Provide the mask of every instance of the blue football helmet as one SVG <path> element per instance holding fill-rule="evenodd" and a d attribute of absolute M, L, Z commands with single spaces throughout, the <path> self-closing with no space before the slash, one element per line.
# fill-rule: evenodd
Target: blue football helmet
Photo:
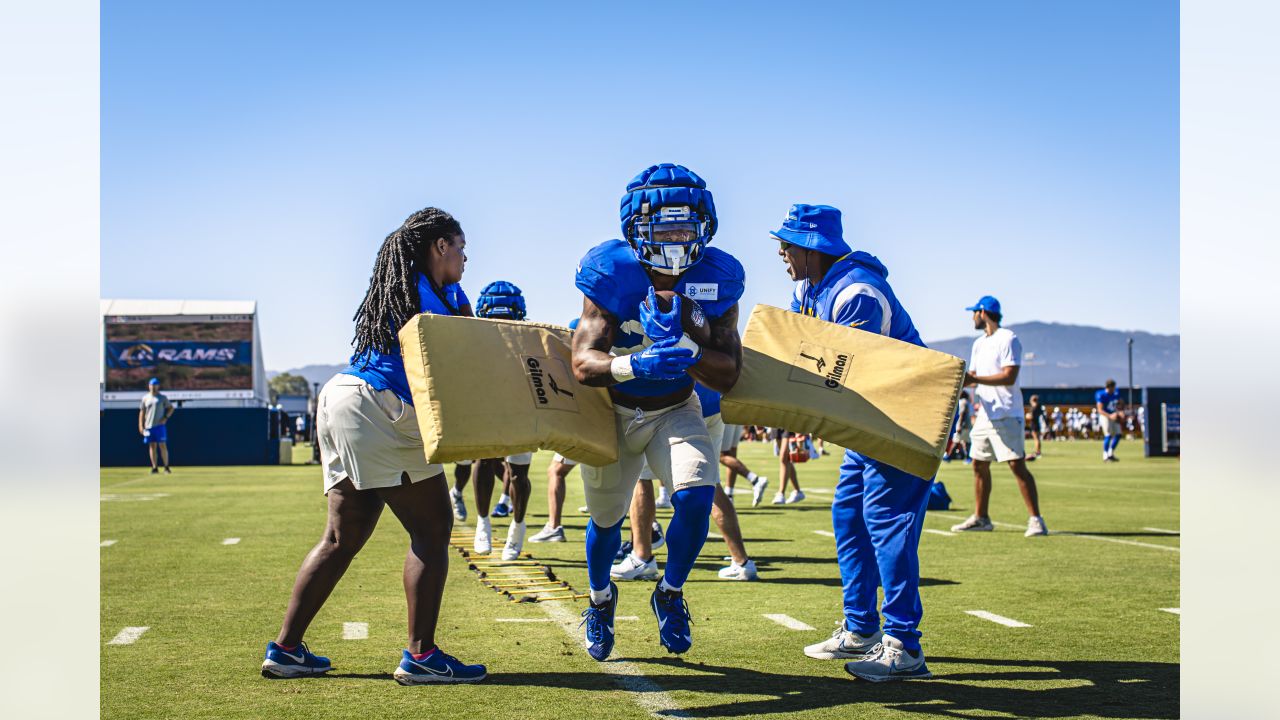
<path fill-rule="evenodd" d="M 701 260 L 705 248 L 718 228 L 713 199 L 703 179 L 683 166 L 667 163 L 648 167 L 630 182 L 620 204 L 620 218 L 623 235 L 641 263 L 663 274 L 679 275 Z"/>
<path fill-rule="evenodd" d="M 480 294 L 476 308 L 476 312 L 479 317 L 488 318 L 523 320 L 526 316 L 526 309 L 525 300 L 520 289 L 512 283 L 505 281 L 496 281 L 487 285 Z"/>

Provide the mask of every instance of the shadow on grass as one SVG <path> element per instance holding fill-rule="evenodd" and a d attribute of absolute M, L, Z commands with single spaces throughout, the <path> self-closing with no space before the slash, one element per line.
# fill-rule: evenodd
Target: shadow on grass
<path fill-rule="evenodd" d="M 1132 718 L 1154 720 L 1179 717 L 1179 664 L 1171 663 L 1102 661 L 1004 660 L 970 658 L 936 657 L 928 659 L 936 678 L 930 681 L 875 684 L 842 677 L 778 674 L 671 659 L 628 659 L 633 663 L 651 666 L 644 674 L 664 691 L 686 691 L 705 694 L 703 699 L 721 694 L 745 694 L 758 698 L 680 709 L 671 716 L 706 718 L 760 716 L 817 710 L 838 712 L 840 708 L 874 713 L 876 707 L 938 717 L 971 717 L 973 712 L 996 713 L 1025 718 L 1060 718 L 1090 715 L 1106 718 Z M 604 674 L 538 673 L 509 673 L 490 676 L 489 682 L 500 685 L 561 687 L 566 689 L 612 691 L 614 687 Z M 701 674 L 661 673 L 663 667 L 677 667 Z M 1021 687 L 999 687 L 990 683 L 1022 683 Z M 948 665 L 962 666 L 948 673 Z"/>

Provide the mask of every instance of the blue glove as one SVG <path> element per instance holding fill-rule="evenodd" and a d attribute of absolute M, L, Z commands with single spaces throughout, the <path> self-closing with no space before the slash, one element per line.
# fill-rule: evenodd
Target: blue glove
<path fill-rule="evenodd" d="M 664 313 L 660 311 L 654 288 L 650 286 L 647 297 L 647 302 L 641 304 L 639 310 L 640 319 L 644 334 L 655 342 L 669 338 L 680 338 L 683 334 L 681 319 L 681 301 L 678 295 L 673 300 L 671 311 Z"/>
<path fill-rule="evenodd" d="M 679 380 L 696 361 L 694 354 L 690 349 L 676 347 L 679 338 L 666 338 L 651 345 L 640 352 L 631 355 L 631 368 L 636 378 L 648 380 Z"/>

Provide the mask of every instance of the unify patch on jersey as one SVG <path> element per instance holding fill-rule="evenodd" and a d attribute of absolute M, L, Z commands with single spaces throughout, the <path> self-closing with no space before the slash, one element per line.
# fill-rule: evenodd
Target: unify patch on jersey
<path fill-rule="evenodd" d="M 827 388 L 835 392 L 841 392 L 850 374 L 851 354 L 807 342 L 801 341 L 799 354 L 793 362 L 788 378 L 792 381 Z"/>
<path fill-rule="evenodd" d="M 719 283 L 686 283 L 684 294 L 689 298 L 700 301 L 715 301 L 719 299 Z"/>
<path fill-rule="evenodd" d="M 522 359 L 536 409 L 545 409 L 580 412 L 574 396 L 573 386 L 568 369 L 561 359 L 541 356 L 523 356 Z"/>

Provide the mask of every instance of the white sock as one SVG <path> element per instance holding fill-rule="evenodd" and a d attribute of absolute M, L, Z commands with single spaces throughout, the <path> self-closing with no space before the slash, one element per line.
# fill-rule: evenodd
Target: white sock
<path fill-rule="evenodd" d="M 593 604 L 599 605 L 609 601 L 612 597 L 612 593 L 611 588 L 608 587 L 603 590 L 590 589 L 590 599 Z"/>
<path fill-rule="evenodd" d="M 665 577 L 660 581 L 659 586 L 658 586 L 660 590 L 667 592 L 681 592 L 683 586 L 673 586 L 669 584 Z"/>
<path fill-rule="evenodd" d="M 452 498 L 456 498 L 460 495 L 459 491 L 455 488 L 450 488 L 449 493 Z"/>
<path fill-rule="evenodd" d="M 499 499 L 499 504 L 503 504 L 510 505 L 511 501 L 510 497 L 504 492 Z"/>
<path fill-rule="evenodd" d="M 752 472 L 748 472 L 747 478 L 753 485 L 757 482 L 759 477 L 756 473 Z"/>

